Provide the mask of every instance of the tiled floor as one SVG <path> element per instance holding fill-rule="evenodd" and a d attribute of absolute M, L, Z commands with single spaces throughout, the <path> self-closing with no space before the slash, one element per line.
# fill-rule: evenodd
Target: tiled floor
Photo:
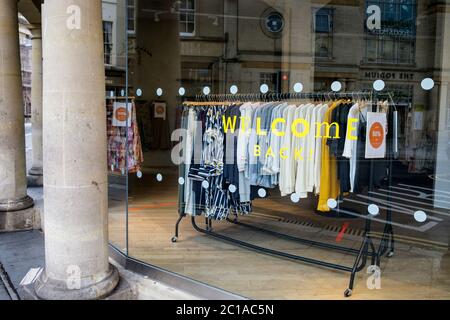
<path fill-rule="evenodd" d="M 189 218 L 182 221 L 179 243 L 171 243 L 177 216 L 177 175 L 173 171 L 161 171 L 164 177 L 163 183 L 156 182 L 153 173 L 147 174 L 143 180 L 130 179 L 129 242 L 129 254 L 141 260 L 209 284 L 250 298 L 269 299 L 344 299 L 344 290 L 348 287 L 349 273 L 332 270 L 287 259 L 258 253 L 210 237 L 194 231 Z M 440 221 L 438 234 L 433 234 L 437 228 L 419 234 L 406 214 L 393 218 L 400 225 L 394 229 L 399 237 L 393 259 L 383 258 L 381 266 L 381 281 L 379 289 L 370 289 L 371 275 L 364 270 L 358 274 L 352 299 L 450 299 L 450 253 L 443 239 L 448 239 L 448 225 L 445 220 Z M 363 221 L 352 219 L 331 219 L 318 216 L 313 211 L 313 202 L 294 205 L 274 195 L 269 199 L 255 201 L 255 214 L 242 219 L 253 224 L 289 234 L 336 244 L 339 228 L 347 221 L 352 231 L 363 228 Z M 354 264 L 354 256 L 317 248 L 282 239 L 227 223 L 215 223 L 215 231 L 261 246 L 348 266 Z M 125 225 L 124 202 L 110 200 L 110 239 L 119 247 L 125 247 Z M 361 237 L 345 233 L 340 244 L 359 249 Z M 382 232 L 382 224 L 374 223 L 374 230 Z M 199 224 L 203 225 L 203 219 L 198 217 Z"/>

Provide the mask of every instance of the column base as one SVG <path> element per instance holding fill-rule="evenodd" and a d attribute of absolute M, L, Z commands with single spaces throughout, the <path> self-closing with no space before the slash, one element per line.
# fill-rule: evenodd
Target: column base
<path fill-rule="evenodd" d="M 34 206 L 34 201 L 31 197 L 27 196 L 25 197 L 20 199 L 14 200 L 0 200 L 0 213 L 3 212 L 15 212 L 25 210 L 30 208 Z"/>
<path fill-rule="evenodd" d="M 25 231 L 30 230 L 37 228 L 35 224 L 36 220 L 36 211 L 34 207 L 19 211 L 9 212 L 0 212 L 0 233 L 5 232 Z"/>
<path fill-rule="evenodd" d="M 44 270 L 40 276 L 36 281 L 34 285 L 34 290 L 38 298 L 42 300 L 73 300 L 77 301 L 84 300 L 98 300 L 106 298 L 112 293 L 119 283 L 119 274 L 117 268 L 110 264 L 110 270 L 104 279 L 98 282 L 90 284 L 84 284 L 84 288 L 70 290 L 66 281 L 55 280 L 48 278 Z"/>
<path fill-rule="evenodd" d="M 29 175 L 36 176 L 42 176 L 43 174 L 43 168 L 41 167 L 32 167 L 29 171 Z"/>
<path fill-rule="evenodd" d="M 29 172 L 29 174 L 27 178 L 27 181 L 28 187 L 42 187 L 43 185 L 43 168 L 35 167 L 33 167 Z"/>

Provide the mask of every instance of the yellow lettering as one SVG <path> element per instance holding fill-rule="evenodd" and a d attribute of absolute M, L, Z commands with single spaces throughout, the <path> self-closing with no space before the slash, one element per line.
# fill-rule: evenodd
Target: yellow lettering
<path fill-rule="evenodd" d="M 299 149 L 296 149 L 295 152 L 295 160 L 300 161 L 304 160 L 302 153 L 303 155 L 303 148 Z"/>
<path fill-rule="evenodd" d="M 357 136 L 353 135 L 354 134 L 352 133 L 357 131 L 357 128 L 354 126 L 352 125 L 358 123 L 359 119 L 355 118 L 349 118 L 349 120 L 347 130 L 347 135 L 350 140 L 354 140 L 354 141 L 358 140 Z"/>
<path fill-rule="evenodd" d="M 269 147 L 267 152 L 266 154 L 266 158 L 272 157 L 273 159 L 275 156 L 273 150 L 273 148 L 271 147 Z"/>
<path fill-rule="evenodd" d="M 234 134 L 236 129 L 237 120 L 237 116 L 231 117 L 226 118 L 228 117 L 223 116 L 223 122 L 224 132 L 227 134 L 229 130 Z"/>
<path fill-rule="evenodd" d="M 267 131 L 261 129 L 261 118 L 258 117 L 257 120 L 257 135 L 260 136 L 267 136 Z"/>
<path fill-rule="evenodd" d="M 285 136 L 285 132 L 283 130 L 282 132 L 278 131 L 277 126 L 280 122 L 281 123 L 285 124 L 286 122 L 287 121 L 283 118 L 276 118 L 272 124 L 272 133 L 277 136 L 280 137 L 281 137 Z"/>
<path fill-rule="evenodd" d="M 302 138 L 307 136 L 309 132 L 310 128 L 310 126 L 308 122 L 304 119 L 297 119 L 293 122 L 292 127 L 292 131 L 293 135 L 299 138 Z M 301 124 L 304 126 L 304 130 L 302 132 L 298 132 L 297 127 L 300 123 Z"/>
<path fill-rule="evenodd" d="M 284 160 L 288 159 L 288 157 L 285 152 L 288 151 L 288 148 L 281 148 L 280 151 L 280 158 Z"/>
<path fill-rule="evenodd" d="M 332 126 L 335 126 L 336 132 L 336 133 L 334 138 L 338 139 L 340 136 L 339 124 L 335 122 L 331 124 L 327 123 L 328 122 L 325 122 L 321 123 L 316 123 L 317 127 L 316 136 L 316 138 L 324 138 L 322 137 L 328 138 L 332 138 L 330 135 Z M 324 126 L 326 127 L 325 134 L 326 132 L 325 136 L 322 136 L 322 130 Z"/>
<path fill-rule="evenodd" d="M 248 127 L 251 127 L 249 126 L 251 125 L 247 126 L 248 121 L 249 123 L 250 121 L 249 117 L 240 117 L 241 125 L 241 129 L 243 133 L 246 133 Z"/>

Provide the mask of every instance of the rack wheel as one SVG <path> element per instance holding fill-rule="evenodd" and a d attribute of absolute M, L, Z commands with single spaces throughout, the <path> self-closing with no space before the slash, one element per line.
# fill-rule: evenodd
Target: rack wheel
<path fill-rule="evenodd" d="M 171 239 L 172 243 L 177 243 L 178 239 L 179 238 L 175 236 Z"/>
<path fill-rule="evenodd" d="M 387 258 L 392 258 L 394 255 L 394 251 L 391 251 L 387 254 Z"/>
<path fill-rule="evenodd" d="M 344 294 L 344 295 L 346 298 L 351 297 L 353 292 L 352 293 L 352 289 L 346 289 L 345 293 Z"/>

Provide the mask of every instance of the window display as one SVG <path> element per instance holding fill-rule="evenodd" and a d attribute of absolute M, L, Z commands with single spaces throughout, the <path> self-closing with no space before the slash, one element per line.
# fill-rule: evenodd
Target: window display
<path fill-rule="evenodd" d="M 129 166 L 125 173 L 127 195 L 125 246 L 117 247 L 134 259 L 244 297 L 266 299 L 340 299 L 351 296 L 357 299 L 415 299 L 450 298 L 449 242 L 450 184 L 447 171 L 450 164 L 448 148 L 449 135 L 448 46 L 448 5 L 432 1 L 324 1 L 205 0 L 152 2 L 134 0 L 128 5 L 127 62 L 124 96 L 134 97 L 131 124 L 128 128 L 125 151 L 136 160 L 136 168 Z M 110 238 L 114 239 L 116 230 L 123 231 L 112 216 Z M 111 144 L 111 160 L 117 154 Z"/>

